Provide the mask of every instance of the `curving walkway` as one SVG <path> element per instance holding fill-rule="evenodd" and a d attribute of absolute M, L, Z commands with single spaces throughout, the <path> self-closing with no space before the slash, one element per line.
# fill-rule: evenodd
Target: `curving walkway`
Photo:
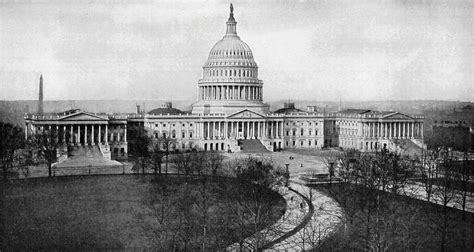
<path fill-rule="evenodd" d="M 314 189 L 308 187 L 291 181 L 290 187 L 294 190 L 305 196 L 310 201 L 314 208 L 313 214 L 308 222 L 300 229 L 297 232 L 286 239 L 275 244 L 270 247 L 271 250 L 307 250 L 316 247 L 320 242 L 337 229 L 338 225 L 341 221 L 342 216 L 342 210 L 338 204 L 331 198 Z"/>
<path fill-rule="evenodd" d="M 255 245 L 256 243 L 260 244 L 259 247 L 268 248 L 277 241 L 297 231 L 303 227 L 299 224 L 307 222 L 311 215 L 309 215 L 310 211 L 306 200 L 296 191 L 285 188 L 281 188 L 280 194 L 283 196 L 287 204 L 287 208 L 284 215 L 274 224 L 245 239 L 243 244 L 235 243 L 226 248 L 227 251 L 255 250 Z"/>
<path fill-rule="evenodd" d="M 229 251 L 253 250 L 257 238 L 266 241 L 265 245 L 259 246 L 265 250 L 302 250 L 314 248 L 324 239 L 330 234 L 335 231 L 342 218 L 342 210 L 336 202 L 331 198 L 314 189 L 307 187 L 296 182 L 292 181 L 289 186 L 290 189 L 286 189 L 281 192 L 287 203 L 287 209 L 283 217 L 271 226 L 246 239 L 243 244 L 234 243 L 226 249 Z"/>

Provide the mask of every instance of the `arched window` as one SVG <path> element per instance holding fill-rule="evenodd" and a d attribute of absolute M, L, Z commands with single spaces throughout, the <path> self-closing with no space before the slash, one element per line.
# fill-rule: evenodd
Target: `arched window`
<path fill-rule="evenodd" d="M 237 76 L 237 70 L 234 70 L 234 76 Z"/>

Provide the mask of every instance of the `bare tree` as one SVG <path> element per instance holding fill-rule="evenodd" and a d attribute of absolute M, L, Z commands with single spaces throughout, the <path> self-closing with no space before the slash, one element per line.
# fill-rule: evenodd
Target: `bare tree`
<path fill-rule="evenodd" d="M 437 177 L 439 161 L 439 152 L 434 150 L 428 150 L 423 152 L 423 155 L 421 156 L 421 160 L 419 160 L 419 164 L 417 165 L 419 173 L 420 178 L 421 178 L 425 193 L 426 193 L 426 201 L 431 202 L 435 180 L 436 176 Z"/>
<path fill-rule="evenodd" d="M 58 132 L 52 128 L 50 129 L 45 129 L 38 133 L 32 136 L 29 140 L 29 144 L 31 144 L 35 147 L 38 156 L 46 162 L 48 166 L 48 176 L 51 177 L 52 175 L 52 166 L 57 160 L 59 148 L 63 145 L 59 140 L 58 136 Z"/>
<path fill-rule="evenodd" d="M 210 152 L 208 155 L 207 159 L 208 161 L 208 166 L 211 170 L 211 173 L 213 177 L 216 177 L 218 175 L 218 171 L 222 168 L 222 163 L 224 158 L 220 153 L 216 152 Z"/>
<path fill-rule="evenodd" d="M 193 156 L 189 153 L 179 153 L 174 155 L 173 159 L 173 163 L 174 163 L 177 169 L 179 175 L 181 173 L 187 176 L 191 175 L 193 172 Z"/>
<path fill-rule="evenodd" d="M 473 163 L 469 161 L 469 155 L 466 150 L 463 154 L 463 157 L 461 161 L 461 164 L 458 165 L 459 170 L 459 174 L 460 194 L 461 192 L 460 201 L 460 205 L 463 212 L 462 220 L 466 220 L 466 209 L 467 193 L 472 189 L 470 188 L 469 187 L 470 174 L 471 172 L 473 167 Z"/>
<path fill-rule="evenodd" d="M 208 165 L 209 153 L 204 151 L 199 151 L 191 154 L 192 156 L 192 161 L 193 171 L 197 173 L 199 175 L 203 175 L 206 171 L 207 168 L 208 170 Z"/>
<path fill-rule="evenodd" d="M 149 135 L 148 135 L 146 131 L 138 131 L 136 136 L 134 140 L 133 156 L 135 157 L 142 170 L 142 173 L 145 174 L 147 165 L 148 165 L 150 157 L 150 151 L 151 139 Z"/>
<path fill-rule="evenodd" d="M 0 122 L 0 159 L 4 181 L 7 181 L 8 177 L 8 173 L 14 169 L 14 163 L 18 158 L 19 151 L 24 145 L 24 138 L 22 129 L 11 124 L 7 123 Z"/>
<path fill-rule="evenodd" d="M 442 212 L 441 214 L 442 220 L 439 226 L 440 236 L 441 240 L 440 249 L 442 251 L 446 251 L 446 247 L 449 239 L 450 221 L 449 210 L 451 206 L 459 199 L 459 192 L 457 186 L 460 176 L 457 166 L 460 165 L 454 160 L 445 152 L 441 154 L 440 167 L 442 175 L 438 178 L 439 184 L 434 187 L 433 193 L 434 199 L 438 203 L 442 205 Z"/>
<path fill-rule="evenodd" d="M 269 226 L 269 225 L 274 218 L 275 212 L 269 201 L 275 201 L 278 194 L 273 190 L 284 184 L 284 171 L 275 168 L 271 165 L 250 157 L 237 162 L 237 168 L 235 171 L 236 177 L 241 185 L 235 189 L 240 190 L 231 194 L 235 196 L 238 203 L 238 212 L 241 217 L 250 216 L 252 230 L 254 235 L 248 241 L 247 247 L 254 250 L 260 250 L 268 241 L 268 237 L 273 235 L 282 228 L 274 225 L 271 229 L 266 229 L 265 232 L 258 232 Z"/>
<path fill-rule="evenodd" d="M 151 152 L 150 156 L 155 175 L 157 174 L 162 175 L 162 168 L 163 158 L 165 154 L 163 150 L 163 143 L 161 138 L 159 138 L 152 142 L 152 145 Z"/>
<path fill-rule="evenodd" d="M 176 141 L 168 136 L 169 135 L 163 135 L 161 138 L 162 146 L 165 156 L 165 173 L 168 174 L 169 155 L 171 151 L 172 145 L 173 147 Z"/>

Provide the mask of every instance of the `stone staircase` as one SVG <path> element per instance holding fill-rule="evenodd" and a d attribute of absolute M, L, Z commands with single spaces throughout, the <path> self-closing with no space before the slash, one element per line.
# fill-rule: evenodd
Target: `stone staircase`
<path fill-rule="evenodd" d="M 98 158 L 103 157 L 102 153 L 99 148 L 98 146 L 69 146 L 68 149 L 68 157 L 71 158 L 85 157 L 86 158 Z"/>
<path fill-rule="evenodd" d="M 62 162 L 59 163 L 55 166 L 58 168 L 69 168 L 89 167 L 87 168 L 96 167 L 108 167 L 113 166 L 118 167 L 122 167 L 121 163 L 114 160 L 110 160 L 110 157 L 104 156 L 99 146 L 95 145 L 85 146 L 68 146 L 68 158 Z"/>
<path fill-rule="evenodd" d="M 418 144 L 409 139 L 396 139 L 392 142 L 399 148 L 403 151 L 403 154 L 410 155 L 421 155 L 422 149 Z"/>
<path fill-rule="evenodd" d="M 258 153 L 269 152 L 261 142 L 257 139 L 240 139 L 242 140 L 238 140 L 238 145 L 240 146 L 242 154 L 243 153 Z"/>

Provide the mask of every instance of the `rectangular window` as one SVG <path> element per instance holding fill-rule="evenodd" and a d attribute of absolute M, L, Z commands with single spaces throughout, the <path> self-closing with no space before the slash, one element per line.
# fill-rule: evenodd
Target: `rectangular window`
<path fill-rule="evenodd" d="M 295 141 L 293 141 L 293 146 L 295 146 Z"/>

